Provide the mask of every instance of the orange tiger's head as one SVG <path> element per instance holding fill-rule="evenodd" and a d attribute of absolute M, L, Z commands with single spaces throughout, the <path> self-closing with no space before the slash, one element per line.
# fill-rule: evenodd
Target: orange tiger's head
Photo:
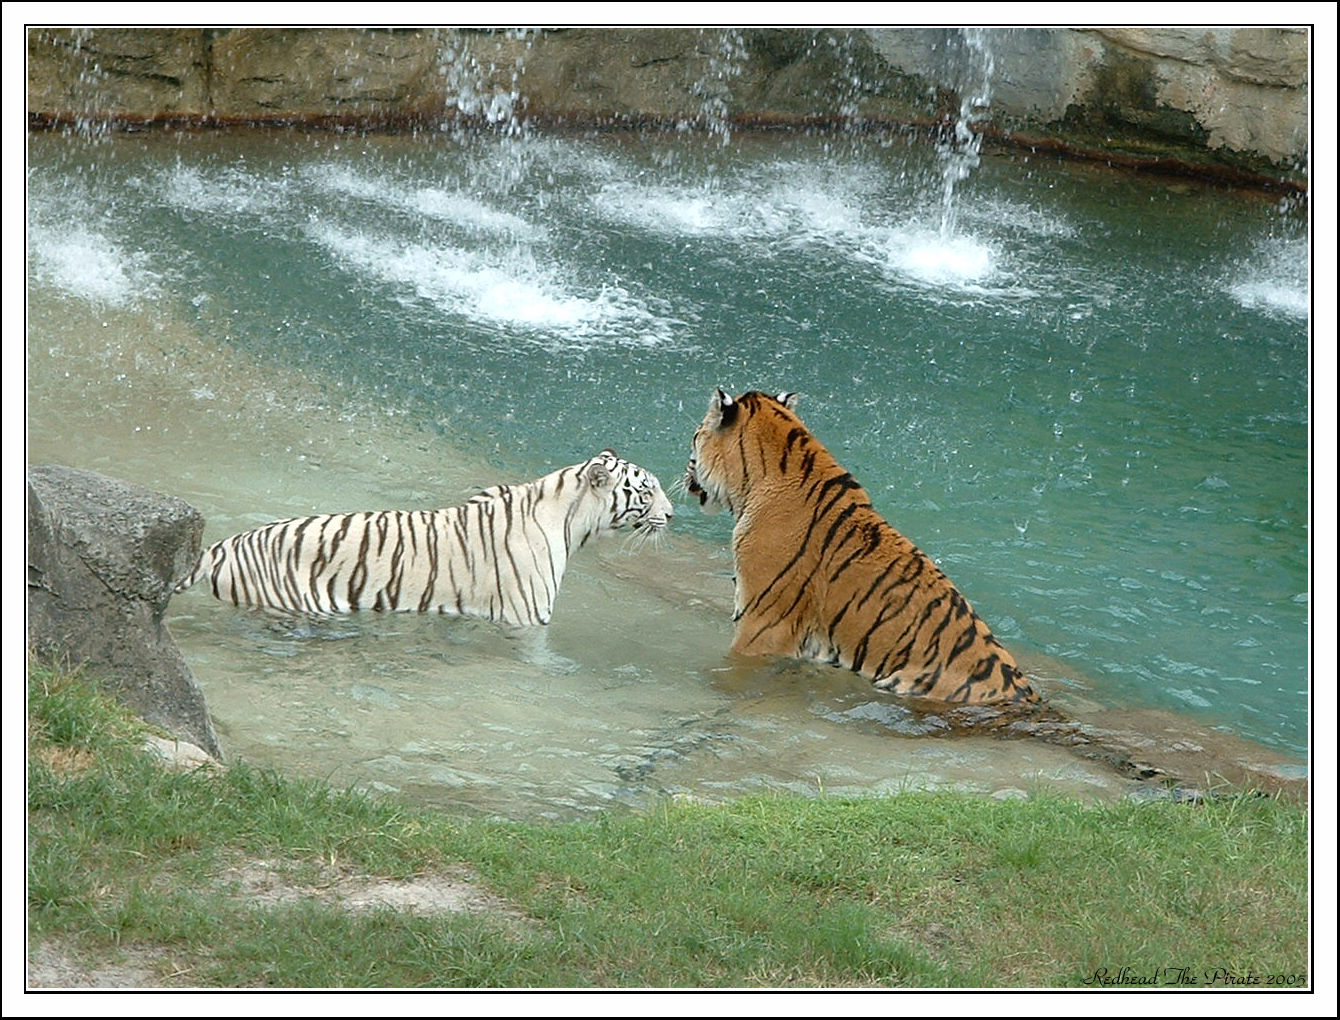
<path fill-rule="evenodd" d="M 787 391 L 774 396 L 752 391 L 734 399 L 718 387 L 711 400 L 707 414 L 694 435 L 684 483 L 689 493 L 697 497 L 706 513 L 715 513 L 723 507 L 739 518 L 759 483 L 765 482 L 770 474 L 780 477 L 795 447 L 810 436 L 794 412 L 798 394 Z M 781 469 L 770 473 L 769 465 Z"/>

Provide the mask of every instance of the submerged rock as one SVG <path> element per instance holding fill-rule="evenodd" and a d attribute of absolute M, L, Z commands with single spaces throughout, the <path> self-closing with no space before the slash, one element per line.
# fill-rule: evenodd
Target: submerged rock
<path fill-rule="evenodd" d="M 41 658 L 60 665 L 88 665 L 93 678 L 150 722 L 220 758 L 222 753 L 201 690 L 163 622 L 174 583 L 189 571 L 198 553 L 204 522 L 199 512 L 181 500 L 88 471 L 51 465 L 28 468 L 28 647 Z"/>

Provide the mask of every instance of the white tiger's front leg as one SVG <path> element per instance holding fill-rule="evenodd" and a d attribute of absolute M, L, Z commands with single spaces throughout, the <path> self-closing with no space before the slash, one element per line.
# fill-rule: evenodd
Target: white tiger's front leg
<path fill-rule="evenodd" d="M 573 673 L 579 669 L 579 665 L 576 661 L 556 653 L 548 645 L 548 626 L 503 626 L 503 633 L 511 641 L 515 642 L 519 660 L 537 667 L 548 675 L 561 675 Z"/>

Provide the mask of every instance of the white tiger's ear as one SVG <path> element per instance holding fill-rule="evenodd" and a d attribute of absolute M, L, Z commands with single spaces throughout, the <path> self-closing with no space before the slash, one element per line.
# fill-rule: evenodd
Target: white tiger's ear
<path fill-rule="evenodd" d="M 796 391 L 777 393 L 776 400 L 788 409 L 794 410 L 798 401 L 799 395 Z"/>
<path fill-rule="evenodd" d="M 597 459 L 587 463 L 581 477 L 593 488 L 598 489 L 609 487 L 612 483 L 613 476 L 607 467 Z"/>
<path fill-rule="evenodd" d="M 738 407 L 734 399 L 721 388 L 717 386 L 709 407 L 709 417 L 713 422 L 714 426 L 719 429 L 727 426 L 733 421 L 738 411 Z"/>

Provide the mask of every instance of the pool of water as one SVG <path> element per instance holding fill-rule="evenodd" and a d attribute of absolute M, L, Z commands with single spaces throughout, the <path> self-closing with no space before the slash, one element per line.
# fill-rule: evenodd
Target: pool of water
<path fill-rule="evenodd" d="M 1052 696 L 1107 713 L 1151 713 L 1297 763 L 1307 752 L 1308 247 L 1299 211 L 1247 196 L 996 153 L 955 189 L 955 232 L 941 233 L 941 170 L 929 146 L 791 135 L 542 137 L 363 136 L 241 133 L 30 138 L 29 458 L 92 468 L 187 498 L 207 515 L 207 540 L 297 512 L 453 505 L 483 485 L 532 477 L 608 446 L 673 481 L 713 387 L 801 391 L 800 413 L 895 525 L 934 557 Z M 311 771 L 492 811 L 573 811 L 665 792 L 727 793 L 776 785 L 860 790 L 906 783 L 1014 789 L 1036 778 L 1102 788 L 1110 781 L 1056 749 L 1001 742 L 921 740 L 912 717 L 838 670 L 730 663 L 728 522 L 683 504 L 667 548 L 637 553 L 614 541 L 574 562 L 549 635 L 553 662 L 538 670 L 491 628 L 463 621 L 358 619 L 313 636 L 283 635 L 194 591 L 174 600 L 171 626 L 207 694 L 230 752 L 302 759 Z"/>

